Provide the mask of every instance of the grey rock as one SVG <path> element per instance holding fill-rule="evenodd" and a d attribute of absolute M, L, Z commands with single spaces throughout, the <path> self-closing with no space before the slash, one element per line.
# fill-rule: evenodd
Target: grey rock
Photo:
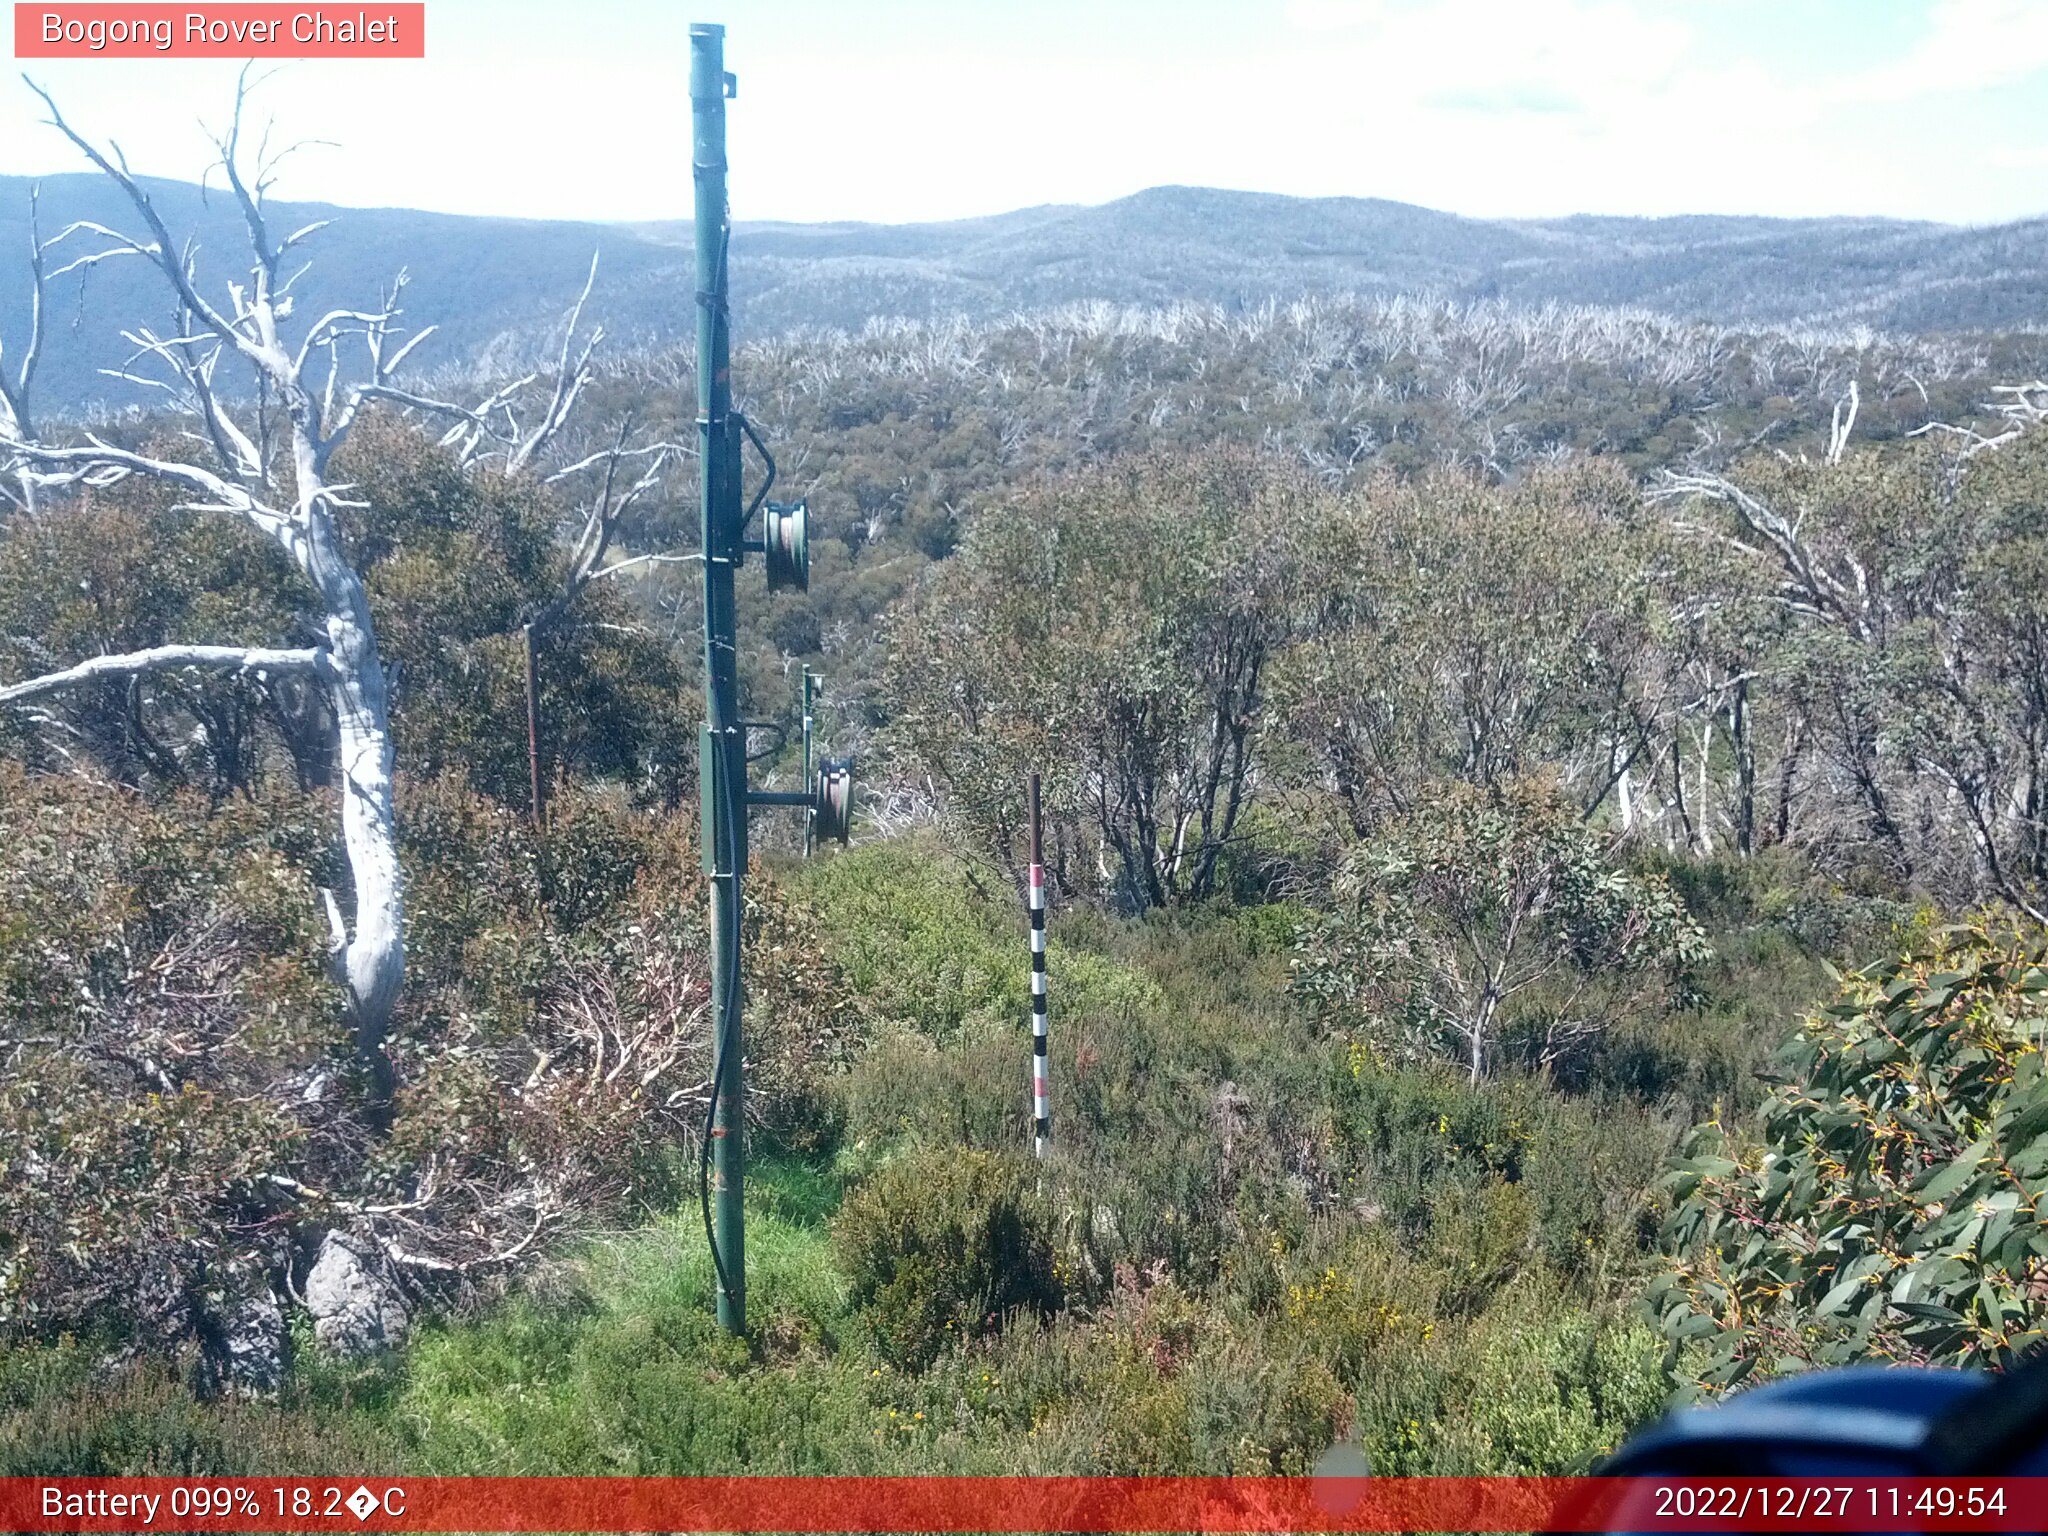
<path fill-rule="evenodd" d="M 276 1390 L 285 1383 L 285 1362 L 291 1337 L 285 1328 L 285 1310 L 267 1290 L 258 1296 L 248 1296 L 221 1321 L 221 1377 L 228 1390 L 249 1397 L 276 1397 Z"/>
<path fill-rule="evenodd" d="M 323 1345 L 345 1356 L 360 1356 L 401 1343 L 411 1318 L 402 1290 L 389 1262 L 373 1243 L 332 1230 L 325 1235 L 303 1289 L 305 1304 L 314 1321 L 315 1335 Z"/>
<path fill-rule="evenodd" d="M 273 1398 L 283 1385 L 289 1357 L 289 1337 L 284 1314 L 275 1295 L 266 1292 L 240 1297 L 216 1316 L 202 1343 L 201 1383 L 204 1396 L 225 1394 L 242 1397 Z"/>

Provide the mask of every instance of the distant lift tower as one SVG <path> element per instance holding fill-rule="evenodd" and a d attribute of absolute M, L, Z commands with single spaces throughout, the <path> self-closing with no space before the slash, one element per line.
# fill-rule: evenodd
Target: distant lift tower
<path fill-rule="evenodd" d="M 770 502 L 776 466 L 758 432 L 732 405 L 728 292 L 730 228 L 726 189 L 725 102 L 736 88 L 723 63 L 724 27 L 697 23 L 690 28 L 697 322 L 696 363 L 705 662 L 705 717 L 699 755 L 702 861 L 710 886 L 713 1001 L 712 1099 L 700 1166 L 700 1196 L 715 1273 L 719 1322 L 736 1335 L 745 1332 L 743 1006 L 741 881 L 747 866 L 749 807 L 774 806 L 802 809 L 809 818 L 805 845 L 828 838 L 847 841 L 852 811 L 852 760 L 824 759 L 812 780 L 808 750 L 802 792 L 753 791 L 748 788 L 749 728 L 768 724 L 740 718 L 734 574 L 750 552 L 762 555 L 769 590 L 808 590 L 808 513 L 805 501 Z M 742 439 L 758 452 L 765 474 L 750 501 L 743 496 Z M 747 537 L 756 512 L 763 514 L 761 536 Z"/>

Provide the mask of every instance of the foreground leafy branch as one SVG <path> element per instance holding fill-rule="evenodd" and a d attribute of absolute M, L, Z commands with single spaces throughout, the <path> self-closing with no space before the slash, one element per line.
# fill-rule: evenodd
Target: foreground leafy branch
<path fill-rule="evenodd" d="M 2048 935 L 2032 925 L 2017 931 L 1982 922 L 1937 933 L 1917 951 L 1845 978 L 1838 1001 L 1813 1015 L 1788 1049 L 1754 1144 L 1731 1135 L 1717 1122 L 1701 1126 L 1665 1183 L 1675 1204 L 1664 1234 L 1674 1260 L 1650 1294 L 1665 1333 L 1698 1388 L 1718 1391 L 1756 1376 L 1867 1359 L 2005 1367 L 2048 1338 L 2048 1080 L 2040 1045 L 2048 1026 Z"/>

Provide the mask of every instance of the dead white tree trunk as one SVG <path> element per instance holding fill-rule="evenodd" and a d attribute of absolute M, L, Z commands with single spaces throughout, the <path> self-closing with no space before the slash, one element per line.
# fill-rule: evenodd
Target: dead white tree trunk
<path fill-rule="evenodd" d="M 137 474 L 170 482 L 190 495 L 181 507 L 241 517 L 286 552 L 315 595 L 320 644 L 297 650 L 191 645 L 106 657 L 0 688 L 0 708 L 100 677 L 196 668 L 311 677 L 325 691 L 335 723 L 343 843 L 351 878 L 352 913 L 325 891 L 336 977 L 346 989 L 357 1048 L 382 1099 L 393 1086 L 384 1044 L 404 976 L 404 892 L 397 847 L 388 685 L 362 576 L 343 547 L 336 513 L 353 505 L 328 469 L 366 403 L 377 401 L 453 421 L 443 440 L 467 466 L 497 460 L 505 473 L 540 473 L 590 378 L 601 327 L 584 335 L 580 321 L 594 282 L 597 262 L 569 314 L 553 376 L 530 372 L 470 406 L 424 397 L 394 382 L 404 360 L 435 328 L 408 331 L 400 322 L 403 272 L 373 310 L 329 310 L 287 343 L 280 325 L 292 318 L 294 283 L 305 267 L 283 276 L 285 256 L 324 226 L 324 220 L 277 238 L 266 221 L 265 194 L 289 147 L 271 156 L 260 146 L 246 175 L 240 134 L 248 92 L 245 70 L 228 130 L 216 140 L 221 169 L 245 223 L 252 260 L 247 283 L 228 283 L 225 305 L 201 293 L 194 249 L 177 244 L 116 145 L 103 151 L 70 126 L 48 93 L 33 83 L 55 126 L 125 194 L 143 228 L 136 236 L 83 220 L 46 239 L 31 225 L 32 328 L 11 380 L 0 374 L 0 465 L 20 486 L 8 497 L 33 513 L 37 491 L 101 487 Z M 111 375 L 166 395 L 190 421 L 210 463 L 192 463 L 123 449 L 90 432 L 56 443 L 29 416 L 28 395 L 43 337 L 47 280 L 113 260 L 140 260 L 157 270 L 174 301 L 177 321 L 165 335 L 141 324 L 123 334 L 134 351 Z M 671 442 L 629 447 L 624 426 L 609 446 L 543 476 L 549 481 L 591 480 L 562 593 L 529 621 L 550 624 L 590 582 L 663 555 L 607 564 L 612 537 L 622 517 L 687 450 Z M 216 380 L 222 363 L 246 367 L 255 387 L 238 395 Z M 546 397 L 536 424 L 522 422 L 524 392 L 538 380 Z"/>
<path fill-rule="evenodd" d="M 1845 398 L 1835 404 L 1831 421 L 1830 440 L 1825 462 L 1838 465 L 1844 456 L 1860 406 L 1859 382 L 1851 378 Z"/>
<path fill-rule="evenodd" d="M 253 262 L 247 284 L 229 283 L 224 306 L 200 293 L 193 250 L 179 247 L 116 146 L 104 153 L 69 125 L 48 93 L 33 84 L 56 126 L 125 194 L 143 228 L 134 236 L 91 222 L 75 223 L 36 249 L 38 289 L 47 246 L 70 240 L 89 247 L 71 267 L 118 259 L 142 260 L 162 275 L 180 318 L 168 336 L 140 327 L 126 334 L 136 351 L 117 375 L 169 393 L 201 426 L 213 463 L 193 464 L 122 449 L 89 432 L 78 442 L 53 443 L 37 430 L 17 398 L 0 417 L 0 451 L 21 483 L 33 489 L 101 487 L 135 474 L 169 481 L 191 496 L 184 507 L 241 517 L 285 550 L 316 595 L 321 644 L 293 652 L 193 646 L 102 658 L 0 690 L 0 703 L 23 699 L 95 677 L 191 666 L 269 673 L 307 670 L 325 687 L 336 721 L 343 840 L 352 884 L 352 920 L 345 922 L 330 898 L 336 974 L 345 987 L 358 1050 L 383 1098 L 393 1085 L 384 1043 L 404 973 L 404 893 L 398 860 L 387 686 L 363 580 L 343 551 L 335 516 L 345 488 L 329 482 L 328 466 L 366 398 L 382 387 L 427 330 L 399 342 L 399 283 L 376 311 L 332 311 L 313 322 L 295 349 L 283 341 L 278 322 L 290 314 L 292 278 L 279 279 L 281 260 L 320 225 L 275 238 L 265 222 L 264 195 L 278 157 L 260 161 L 245 178 L 240 152 L 246 75 L 228 132 L 217 141 L 226 178 L 246 223 Z M 255 375 L 254 406 L 216 386 L 218 364 L 238 359 Z M 338 392 L 342 344 L 355 337 L 368 355 L 360 380 Z M 275 438 L 266 410 L 282 410 L 284 455 L 264 451 Z M 325 386 L 317 394 L 305 376 L 316 357 L 326 360 Z"/>
<path fill-rule="evenodd" d="M 41 236 L 38 214 L 40 186 L 31 186 L 29 198 L 29 329 L 17 360 L 7 357 L 4 339 L 0 339 L 0 430 L 21 438 L 31 435 L 30 395 L 42 347 L 45 324 L 45 296 L 48 277 L 46 258 L 48 247 Z M 18 473 L 13 487 L 0 484 L 0 497 L 32 517 L 36 511 L 33 481 L 26 473 Z"/>
<path fill-rule="evenodd" d="M 0 469 L 19 483 L 7 496 L 32 512 L 37 491 L 101 487 L 136 474 L 171 482 L 190 495 L 181 507 L 241 517 L 286 552 L 315 595 L 320 644 L 299 650 L 192 645 L 103 657 L 0 689 L 0 708 L 96 678 L 190 668 L 228 669 L 268 677 L 304 674 L 324 689 L 335 721 L 343 842 L 351 877 L 352 914 L 325 891 L 336 977 L 346 988 L 357 1047 L 382 1098 L 393 1086 L 384 1044 L 404 973 L 404 893 L 397 849 L 389 695 L 364 582 L 343 546 L 336 513 L 354 506 L 328 468 L 366 404 L 375 401 L 453 421 L 442 440 L 466 466 L 496 462 L 505 474 L 532 473 L 552 483 L 589 482 L 562 592 L 528 620 L 537 628 L 553 622 L 591 582 L 666 554 L 608 564 L 612 537 L 624 515 L 688 449 L 666 441 L 627 447 L 627 425 L 608 446 L 549 473 L 541 470 L 593 375 L 590 360 L 604 333 L 580 326 L 598 262 L 568 315 L 556 366 L 513 380 L 473 406 L 425 397 L 395 382 L 402 363 L 435 327 L 409 331 L 401 324 L 402 271 L 376 308 L 329 310 L 287 343 L 280 324 L 292 320 L 292 287 L 306 267 L 283 276 L 285 256 L 323 227 L 324 220 L 277 238 L 266 221 L 265 194 L 290 146 L 272 156 L 263 145 L 246 175 L 240 138 L 249 80 L 244 71 L 228 131 L 216 140 L 222 171 L 246 226 L 252 262 L 247 283 L 228 283 L 225 305 L 201 293 L 194 248 L 177 244 L 116 145 L 104 152 L 70 126 L 48 93 L 30 81 L 58 129 L 125 194 L 143 228 L 136 236 L 83 220 L 46 239 L 31 223 L 32 329 L 11 381 L 0 373 Z M 133 349 L 127 363 L 108 374 L 170 397 L 211 462 L 193 463 L 123 449 L 90 432 L 56 443 L 29 416 L 28 395 L 43 337 L 47 280 L 113 260 L 140 260 L 157 270 L 174 300 L 177 320 L 165 335 L 141 324 L 123 334 Z M 255 387 L 237 395 L 216 380 L 222 363 L 247 369 Z M 545 398 L 535 423 L 524 397 L 537 380 Z"/>

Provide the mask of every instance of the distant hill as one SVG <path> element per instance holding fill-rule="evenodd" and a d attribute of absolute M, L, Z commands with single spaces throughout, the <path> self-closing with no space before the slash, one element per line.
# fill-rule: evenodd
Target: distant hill
<path fill-rule="evenodd" d="M 1318 199 L 1166 186 L 1096 207 L 1046 206 L 972 220 L 912 225 L 741 223 L 733 240 L 735 303 L 743 337 L 810 327 L 856 329 L 875 317 L 984 317 L 1087 300 L 1148 304 L 1194 301 L 1236 307 L 1308 293 L 1426 291 L 1455 297 L 1634 306 L 1740 327 L 1866 326 L 1903 331 L 2048 330 L 2048 218 L 1980 229 L 1877 219 L 1787 220 L 1700 216 L 1643 220 L 1586 216 L 1538 221 L 1482 221 L 1378 199 Z M 420 356 L 449 369 L 506 368 L 544 344 L 598 249 L 603 263 L 592 312 L 622 345 L 664 344 L 688 333 L 693 289 L 688 224 L 605 225 L 464 217 L 406 210 L 276 204 L 280 227 L 334 219 L 305 249 L 315 263 L 297 290 L 303 311 L 366 303 L 403 266 L 412 317 L 442 328 Z M 121 358 L 120 325 L 168 319 L 163 298 L 138 263 L 116 261 L 93 269 L 81 318 L 74 277 L 59 283 L 40 395 L 48 409 L 128 396 L 93 371 Z M 146 185 L 174 231 L 196 236 L 209 292 L 240 271 L 241 224 L 229 200 L 186 183 L 150 180 Z M 27 180 L 0 177 L 0 340 L 17 349 L 26 327 Z M 80 218 L 133 227 L 113 187 L 81 173 L 42 181 L 41 224 L 47 235 Z"/>
<path fill-rule="evenodd" d="M 282 233 L 323 218 L 335 221 L 299 249 L 313 264 L 292 292 L 301 315 L 372 304 L 401 268 L 409 273 L 406 308 L 413 321 L 441 326 L 418 355 L 424 364 L 462 367 L 505 362 L 538 342 L 580 288 L 594 249 L 602 249 L 601 284 L 615 330 L 635 331 L 634 315 L 648 314 L 651 334 L 668 335 L 688 321 L 665 318 L 667 307 L 689 292 L 688 255 L 623 230 L 562 222 L 466 218 L 420 211 L 273 204 L 271 222 Z M 105 262 L 86 273 L 83 305 L 76 274 L 54 283 L 47 364 L 39 375 L 38 394 L 48 408 L 131 395 L 94 373 L 127 354 L 119 330 L 143 322 L 161 328 L 172 322 L 162 280 L 137 260 Z M 247 280 L 246 232 L 230 196 L 181 182 L 146 179 L 144 185 L 174 235 L 196 238 L 203 293 L 223 296 L 227 280 Z M 28 328 L 26 266 L 30 181 L 0 177 L 0 337 L 12 358 Z M 45 238 L 83 218 L 133 233 L 139 224 L 118 188 L 94 174 L 42 178 L 39 222 Z"/>

